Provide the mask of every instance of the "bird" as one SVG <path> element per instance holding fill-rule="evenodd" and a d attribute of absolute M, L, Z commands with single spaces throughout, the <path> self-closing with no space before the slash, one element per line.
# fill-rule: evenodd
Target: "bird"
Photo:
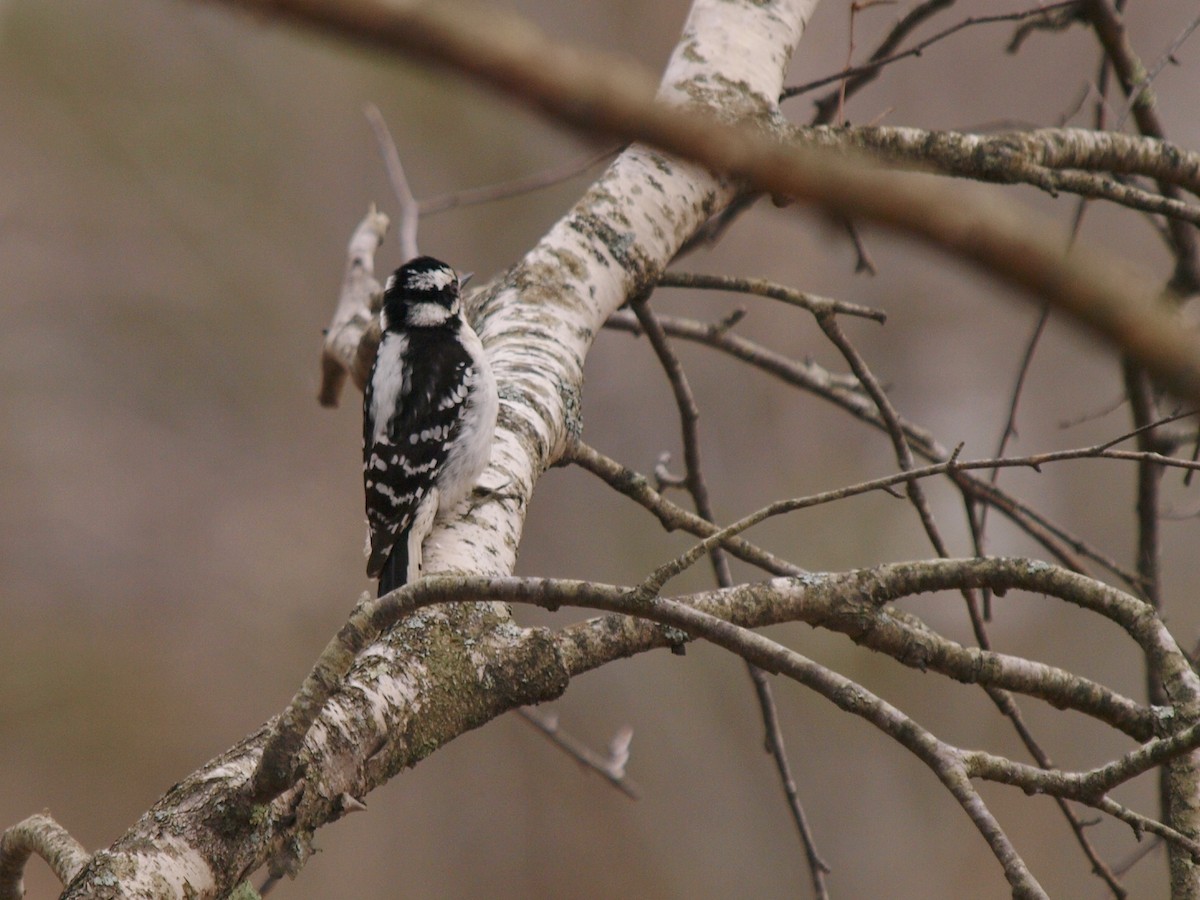
<path fill-rule="evenodd" d="M 426 255 L 402 264 L 385 282 L 379 319 L 381 334 L 377 355 L 364 391 L 363 470 L 368 535 L 367 576 L 379 579 L 378 597 L 416 579 L 421 571 L 423 541 L 439 518 L 449 515 L 471 491 L 489 459 L 499 409 L 496 382 L 479 337 L 463 316 L 461 290 L 469 276 L 462 277 L 449 265 Z"/>

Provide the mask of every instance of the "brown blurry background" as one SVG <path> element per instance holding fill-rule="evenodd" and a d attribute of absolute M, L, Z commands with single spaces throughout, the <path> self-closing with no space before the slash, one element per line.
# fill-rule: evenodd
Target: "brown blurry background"
<path fill-rule="evenodd" d="M 316 405 L 319 342 L 340 282 L 346 239 L 371 200 L 394 206 L 361 106 L 373 100 L 389 121 L 420 197 L 532 173 L 586 152 L 590 145 L 454 78 L 205 5 L 157 0 L 0 0 L 0 796 L 0 828 L 46 807 L 89 848 L 107 845 L 172 784 L 280 709 L 367 582 L 363 574 L 358 395 L 333 412 Z M 557 706 L 565 727 L 600 748 L 622 723 L 635 728 L 630 774 L 645 790 L 636 804 L 582 770 L 511 715 L 457 741 L 368 798 L 369 809 L 317 834 L 320 853 L 277 897 L 807 897 L 809 877 L 768 757 L 743 664 L 723 652 L 697 645 L 682 659 L 660 651 L 578 679 Z M 853 252 L 839 231 L 806 213 L 760 206 L 715 249 L 686 259 L 683 269 L 769 276 L 811 291 L 886 308 L 888 325 L 846 324 L 904 414 L 972 457 L 990 455 L 1001 432 L 1011 383 L 1037 310 L 939 255 L 867 230 L 879 277 L 853 276 Z M 1008 897 L 1000 870 L 964 814 L 918 762 L 880 735 L 791 683 L 776 683 L 791 759 L 837 897 Z M 887 438 L 702 348 L 680 348 L 701 404 L 706 470 L 720 517 L 729 520 L 775 498 L 822 490 L 895 471 Z M 849 106 L 849 120 L 937 128 L 1059 122 L 1095 71 L 1095 41 L 1084 29 L 1033 37 L 1017 57 L 1003 53 L 1011 25 L 973 28 L 890 71 Z M 631 582 L 687 543 L 584 473 L 554 469 L 538 484 L 517 572 Z M 598 448 L 645 472 L 679 441 L 670 394 L 644 342 L 603 333 L 588 361 L 584 436 Z M 1121 391 L 1112 355 L 1055 321 L 1034 363 L 1021 411 L 1019 453 L 1081 445 L 1125 431 L 1125 410 L 1064 430 L 1059 422 L 1104 409 Z M 1014 736 L 980 692 L 914 673 L 836 637 L 789 625 L 772 635 L 871 687 L 947 739 L 1021 756 Z M 757 529 L 754 538 L 816 571 L 931 555 L 910 507 L 883 494 L 787 517 Z M 1128 639 L 1057 603 L 1017 595 L 997 603 L 996 648 L 1054 662 L 1141 697 L 1141 669 Z M 485 278 L 517 259 L 580 194 L 587 177 L 517 199 L 443 214 L 422 223 L 421 247 Z M 1126 563 L 1132 556 L 1132 470 L 1114 462 L 1090 462 L 1002 475 L 1002 483 Z M 657 71 L 667 61 L 689 4 L 523 2 L 507 3 L 557 37 L 624 54 Z M 1102 896 L 1051 801 L 985 786 L 983 792 L 1052 896 Z M 746 304 L 741 333 L 844 369 L 809 319 L 763 301 L 662 290 L 656 307 L 709 319 Z M 1185 646 L 1198 634 L 1195 518 L 1164 522 L 1168 619 Z M 1128 747 L 1106 729 L 1028 701 L 1026 713 L 1057 763 L 1085 767 Z M 1200 147 L 1200 38 L 1155 83 L 1171 138 Z M 1132 214 L 1093 208 L 1082 233 L 1165 279 L 1168 260 L 1152 230 Z M 838 70 L 846 60 L 847 4 L 826 0 L 793 63 L 793 83 Z M 1188 0 L 1130 3 L 1131 36 L 1142 57 L 1154 61 L 1196 11 Z M 904 604 L 952 636 L 968 638 L 960 601 L 941 596 Z M 929 491 L 955 553 L 970 552 L 956 498 L 940 484 Z M 860 59 L 905 8 L 907 4 L 865 12 L 855 30 Z M 1106 821 L 1091 832 L 1114 862 L 1135 847 L 1127 828 Z M 1135 897 L 1164 892 L 1163 862 L 1155 856 L 1127 879 Z M 1067 222 L 1074 203 L 1010 188 L 1007 192 Z M 1037 552 L 993 515 L 994 553 Z M 1018 9 L 1020 2 L 963 2 L 941 21 Z M 1200 496 L 1167 475 L 1169 511 L 1195 512 Z M 1117 796 L 1151 813 L 1154 783 L 1144 778 Z M 54 893 L 48 870 L 33 861 L 27 881 L 32 898 Z M 805 122 L 812 104 L 802 97 L 784 108 Z M 701 566 L 674 589 L 709 585 Z M 394 241 L 380 252 L 380 269 L 397 263 Z"/>

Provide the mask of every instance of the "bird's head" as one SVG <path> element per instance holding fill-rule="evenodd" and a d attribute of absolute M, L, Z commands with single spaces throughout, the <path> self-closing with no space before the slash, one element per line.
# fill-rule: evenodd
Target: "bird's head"
<path fill-rule="evenodd" d="M 460 289 L 467 279 L 461 279 L 452 267 L 432 257 L 422 256 L 405 263 L 388 278 L 384 289 L 381 316 L 381 326 L 384 330 L 402 328 L 440 327 L 461 314 Z"/>

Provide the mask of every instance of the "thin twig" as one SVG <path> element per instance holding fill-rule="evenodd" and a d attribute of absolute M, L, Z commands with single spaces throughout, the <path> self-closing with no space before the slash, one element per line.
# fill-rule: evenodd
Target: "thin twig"
<path fill-rule="evenodd" d="M 1157 113 L 1154 93 L 1150 85 L 1141 83 L 1145 70 L 1130 44 L 1118 11 L 1109 0 L 1085 0 L 1085 8 L 1099 42 L 1110 61 L 1124 93 L 1132 104 L 1132 114 L 1139 131 L 1146 136 L 1166 140 L 1165 130 Z M 1176 258 L 1176 266 L 1170 284 L 1172 290 L 1184 295 L 1200 291 L 1200 242 L 1193 227 L 1170 217 L 1167 222 Z M 1175 185 L 1159 181 L 1158 188 L 1165 198 L 1181 200 L 1181 192 Z"/>
<path fill-rule="evenodd" d="M 898 464 L 903 471 L 912 471 L 916 466 L 901 419 L 882 387 L 869 368 L 865 360 L 848 339 L 833 315 L 826 313 L 817 315 L 817 321 L 827 337 L 839 351 L 874 403 L 889 435 Z M 909 480 L 906 484 L 907 495 L 917 513 L 926 534 L 937 555 L 943 558 L 949 557 L 948 548 L 937 526 L 923 490 L 918 482 Z M 981 647 L 988 648 L 989 644 L 980 614 L 978 599 L 973 592 L 964 590 L 963 594 L 976 637 Z"/>
<path fill-rule="evenodd" d="M 1114 872 L 1118 875 L 1123 875 L 1127 873 L 1138 863 L 1154 851 L 1159 849 L 1164 845 L 1161 837 L 1156 836 L 1151 839 L 1145 841 L 1128 856 L 1114 867 Z"/>
<path fill-rule="evenodd" d="M 811 125 L 828 124 L 836 119 L 839 124 L 844 121 L 844 111 L 847 100 L 876 78 L 886 65 L 909 56 L 918 56 L 925 47 L 971 24 L 981 24 L 987 17 L 973 22 L 969 20 L 904 53 L 893 53 L 907 35 L 933 16 L 953 5 L 956 0 L 925 0 L 907 13 L 892 29 L 872 54 L 868 65 L 849 67 L 850 59 L 848 54 L 846 69 L 837 75 L 793 89 L 784 88 L 779 101 L 836 81 L 839 87 L 816 103 Z M 876 275 L 876 268 L 856 223 L 850 218 L 840 218 L 840 223 L 850 238 L 856 254 L 855 272 Z M 710 240 L 715 240 L 748 205 L 740 203 L 722 214 L 711 229 Z M 854 16 L 852 6 L 850 49 L 852 53 Z M 1037 14 L 1043 10 L 1036 10 L 1024 15 Z"/>
<path fill-rule="evenodd" d="M 715 518 L 701 463 L 698 406 L 683 368 L 660 325 L 644 299 L 630 304 L 670 383 L 679 413 L 685 462 L 685 484 L 700 518 L 715 524 Z M 824 876 L 832 870 L 820 855 L 795 784 L 778 720 L 778 714 L 768 680 L 763 672 L 749 662 L 748 668 L 763 719 L 766 745 L 776 765 L 787 803 L 804 848 L 815 895 L 822 900 L 829 896 Z M 718 587 L 732 588 L 733 580 L 726 555 L 719 544 L 710 549 L 710 558 Z M 702 278 L 690 279 L 686 277 L 673 282 L 711 285 L 715 283 Z M 765 291 L 771 286 L 758 285 Z"/>
<path fill-rule="evenodd" d="M 755 688 L 764 724 L 764 747 L 774 760 L 783 788 L 788 807 L 804 847 L 815 897 L 822 900 L 830 896 L 824 877 L 832 872 L 830 865 L 820 856 L 790 765 L 770 682 L 766 671 L 748 662 L 747 668 Z"/>
<path fill-rule="evenodd" d="M 854 69 L 848 68 L 838 75 L 803 88 L 795 93 L 801 93 L 835 81 L 839 83 L 837 97 L 840 104 L 877 77 L 887 58 L 891 55 L 907 35 L 933 16 L 954 4 L 957 0 L 925 0 L 911 10 L 895 24 L 871 55 L 868 64 Z M 817 112 L 814 121 L 831 122 L 835 108 L 833 98 L 831 94 L 817 104 Z M 781 101 L 795 95 L 785 88 L 780 97 Z"/>
<path fill-rule="evenodd" d="M 828 400 L 862 421 L 880 429 L 885 427 L 874 405 L 857 386 L 811 362 L 795 361 L 735 334 L 721 332 L 712 326 L 686 318 L 659 315 L 659 321 L 668 334 L 712 347 L 786 382 Z M 1078 536 L 1053 522 L 1022 501 L 970 474 L 954 469 L 949 474 L 957 486 L 978 501 L 991 504 L 1042 546 L 1058 561 L 1075 571 L 1085 570 L 1080 557 L 1093 561 L 1127 584 L 1136 585 L 1137 575 Z M 903 428 L 915 451 L 927 459 L 943 463 L 950 459 L 951 452 L 939 444 L 930 433 L 906 421 Z M 616 311 L 606 322 L 606 327 L 641 334 L 641 329 L 631 311 Z"/>
<path fill-rule="evenodd" d="M 687 569 L 712 548 L 769 518 L 809 508 L 933 476 L 994 467 L 1028 467 L 1040 472 L 1042 466 L 1057 461 L 1087 459 L 1141 460 L 1161 465 L 1191 469 L 1200 467 L 1200 463 L 1164 456 L 1155 452 L 1111 450 L 1102 444 L 1084 448 L 1051 452 L 1023 457 L 962 461 L 954 457 L 941 463 L 926 466 L 816 494 L 775 501 L 721 529 L 683 553 L 659 567 L 639 585 L 638 591 L 647 596 L 655 596 L 667 582 Z"/>
<path fill-rule="evenodd" d="M 1053 14 L 1049 14 L 1041 18 L 1034 18 L 1025 22 L 1016 28 L 1005 49 L 1007 53 L 1012 54 L 1018 53 L 1025 41 L 1033 34 L 1037 32 L 1063 32 L 1082 20 L 1082 14 L 1079 8 L 1079 2 L 1077 0 L 1069 5 L 1052 10 Z"/>
<path fill-rule="evenodd" d="M 768 297 L 803 309 L 815 315 L 825 311 L 850 316 L 866 318 L 881 323 L 886 322 L 886 312 L 855 304 L 827 298 L 799 290 L 763 278 L 740 278 L 727 276 L 669 271 L 660 275 L 658 287 L 717 290 Z"/>
<path fill-rule="evenodd" d="M 1174 57 L 1176 53 L 1200 25 L 1200 14 L 1189 22 L 1161 55 L 1153 67 L 1145 73 L 1144 78 L 1137 84 L 1136 88 L 1126 100 L 1126 105 L 1117 120 L 1113 130 L 1120 130 L 1134 107 L 1143 90 L 1151 86 L 1158 76 L 1168 64 L 1175 61 Z"/>
<path fill-rule="evenodd" d="M 1085 82 L 1079 92 L 1077 97 L 1058 118 L 1060 127 L 1068 124 L 1081 110 L 1092 92 L 1093 86 L 1090 82 Z"/>
<path fill-rule="evenodd" d="M 1140 418 L 1145 419 L 1134 428 L 1097 446 L 1101 449 L 1109 449 L 1132 438 L 1149 438 L 1150 442 L 1144 452 L 1155 452 L 1163 456 L 1162 446 L 1178 447 L 1179 443 L 1169 438 L 1160 437 L 1160 429 L 1169 424 L 1197 415 L 1200 409 L 1191 409 L 1153 418 L 1153 404 L 1148 404 L 1142 414 L 1135 414 L 1135 419 Z"/>
<path fill-rule="evenodd" d="M 845 229 L 855 251 L 855 274 L 866 274 L 872 276 L 877 275 L 877 269 L 867 247 L 860 230 L 852 220 L 843 220 L 842 224 Z"/>
<path fill-rule="evenodd" d="M 36 854 L 48 864 L 57 879 L 65 886 L 86 866 L 91 856 L 72 836 L 47 813 L 31 816 L 4 831 L 0 838 L 0 900 L 20 900 L 24 896 L 23 877 L 26 864 L 32 855 Z"/>
<path fill-rule="evenodd" d="M 462 190 L 439 195 L 419 201 L 420 216 L 431 216 L 449 210 L 511 198 L 553 186 L 583 173 L 619 152 L 620 147 L 610 147 L 605 150 L 572 160 L 546 170 L 495 184 Z"/>
<path fill-rule="evenodd" d="M 1007 416 L 994 456 L 1001 459 L 1005 454 L 1009 440 L 1017 436 L 1016 417 L 1019 404 L 1034 355 L 1049 319 L 1049 305 L 1043 305 L 1034 328 L 1026 344 L 1011 393 Z M 984 506 L 979 517 L 981 536 L 985 529 L 988 506 Z M 999 470 L 994 470 L 989 477 L 991 484 L 996 485 Z M 1081 201 L 1080 210 L 1086 201 Z"/>
<path fill-rule="evenodd" d="M 710 522 L 715 522 L 707 485 L 703 476 L 698 428 L 699 410 L 681 363 L 670 347 L 665 334 L 644 300 L 637 300 L 630 305 L 667 377 L 679 412 L 685 469 L 686 486 L 695 504 L 698 516 Z M 732 584 L 727 561 L 719 545 L 715 545 L 709 554 L 719 583 L 724 580 L 723 588 Z"/>
<path fill-rule="evenodd" d="M 1006 420 L 994 456 L 1003 457 L 1010 439 L 1017 436 L 1016 423 L 1017 410 L 1033 357 L 1049 319 L 1049 305 L 1043 305 L 1032 333 L 1026 345 L 1011 394 Z M 964 503 L 971 528 L 973 545 L 977 555 L 986 555 L 987 547 L 986 527 L 990 506 L 978 504 L 964 493 Z M 991 592 L 984 591 L 981 598 L 984 622 L 991 621 Z M 1077 230 L 1086 206 L 1086 199 L 1081 199 L 1076 209 L 1075 226 Z M 998 485 L 999 469 L 989 473 L 988 481 L 994 487 Z"/>
<path fill-rule="evenodd" d="M 581 441 L 574 441 L 566 448 L 561 460 L 573 463 L 602 479 L 606 483 L 655 515 L 667 531 L 682 530 L 699 537 L 707 537 L 718 532 L 720 528 L 668 500 L 652 488 L 646 477 L 624 466 Z M 721 546 L 740 560 L 775 575 L 802 575 L 805 569 L 737 537 L 722 541 Z"/>
<path fill-rule="evenodd" d="M 372 102 L 364 105 L 364 112 L 374 132 L 389 179 L 399 205 L 397 230 L 402 262 L 406 262 L 419 256 L 417 236 L 421 210 L 406 177 L 399 154 L 389 129 L 378 108 Z"/>
<path fill-rule="evenodd" d="M 625 769 L 628 758 L 629 741 L 632 737 L 632 729 L 626 726 L 618 730 L 610 743 L 610 751 L 608 755 L 599 754 L 581 741 L 561 729 L 556 716 L 544 715 L 532 707 L 519 707 L 516 711 L 521 718 L 550 740 L 552 744 L 566 753 L 583 766 L 597 773 L 631 799 L 638 800 L 642 791 L 627 775 Z"/>
<path fill-rule="evenodd" d="M 1192 444 L 1192 453 L 1190 458 L 1193 462 L 1200 461 L 1200 431 L 1199 429 Z M 1183 482 L 1183 487 L 1190 487 L 1194 473 L 1192 469 L 1184 473 Z"/>
<path fill-rule="evenodd" d="M 847 97 L 874 79 L 882 68 L 906 58 L 921 56 L 925 49 L 964 29 L 977 25 L 1019 21 L 1036 16 L 1043 16 L 1052 11 L 1074 5 L 1078 0 L 1068 0 L 1008 14 L 970 17 L 903 51 L 892 52 L 907 33 L 931 14 L 952 5 L 955 0 L 934 0 L 918 7 L 897 25 L 870 58 L 869 62 L 801 85 L 785 88 L 780 99 L 784 100 L 807 93 L 831 83 L 845 80 Z M 831 94 L 816 103 L 819 111 L 833 105 Z M 918 12 L 922 14 L 919 20 L 914 19 Z"/>

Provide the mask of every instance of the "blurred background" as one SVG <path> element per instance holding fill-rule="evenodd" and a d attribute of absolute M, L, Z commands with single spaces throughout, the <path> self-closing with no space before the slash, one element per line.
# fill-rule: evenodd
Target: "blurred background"
<path fill-rule="evenodd" d="M 371 201 L 395 209 L 362 105 L 374 101 L 390 123 L 418 197 L 529 175 L 592 151 L 594 146 L 455 78 L 210 5 L 152 0 L 0 0 L 0 745 L 0 827 L 47 807 L 89 849 L 108 845 L 172 784 L 279 711 L 367 583 L 363 573 L 358 394 L 331 412 L 316 405 L 319 345 L 340 285 L 346 240 Z M 634 727 L 630 773 L 645 795 L 634 803 L 564 756 L 513 715 L 463 737 L 368 798 L 369 809 L 317 834 L 320 853 L 276 897 L 808 897 L 811 888 L 741 661 L 697 645 L 682 658 L 660 651 L 579 678 L 555 707 L 565 728 L 600 749 L 622 724 Z M 971 458 L 993 454 L 1037 308 L 935 253 L 865 229 L 878 277 L 855 276 L 853 250 L 840 230 L 805 212 L 758 205 L 717 247 L 685 259 L 680 269 L 771 277 L 803 289 L 887 309 L 887 326 L 848 320 L 845 326 L 904 414 Z M 1000 870 L 964 814 L 921 764 L 878 733 L 789 682 L 775 683 L 793 767 L 836 897 L 1008 897 Z M 702 347 L 679 347 L 701 406 L 706 470 L 719 517 L 728 521 L 772 499 L 830 489 L 896 470 L 887 437 Z M 1091 121 L 1079 93 L 1095 76 L 1098 49 L 1086 29 L 1032 36 L 1018 56 L 1004 53 L 1013 25 L 974 27 L 893 68 L 849 104 L 849 121 L 960 129 Z M 517 572 L 631 582 L 688 543 L 583 472 L 554 469 L 538 483 Z M 1117 363 L 1070 324 L 1051 320 L 1021 402 L 1015 453 L 1081 446 L 1127 430 Z M 645 342 L 605 332 L 587 361 L 585 439 L 642 472 L 680 444 L 671 395 Z M 870 687 L 948 740 L 1023 757 L 1012 732 L 981 692 L 915 673 L 839 638 L 796 625 L 771 629 L 772 636 Z M 757 528 L 752 538 L 816 571 L 932 556 L 909 505 L 882 494 L 789 516 Z M 1055 663 L 1141 698 L 1141 663 L 1124 635 L 1054 601 L 1013 595 L 996 604 L 995 648 Z M 1001 475 L 1001 483 L 1121 562 L 1133 566 L 1133 469 L 1116 462 L 1085 462 Z M 537 193 L 426 219 L 420 246 L 486 278 L 516 261 L 585 189 L 587 175 Z M 557 38 L 615 52 L 659 72 L 678 37 L 688 2 L 507 2 Z M 982 793 L 1054 897 L 1104 896 L 1052 801 L 985 786 Z M 794 356 L 845 368 L 806 316 L 759 299 L 660 290 L 656 308 L 709 320 L 747 306 L 739 332 Z M 1167 618 L 1185 646 L 1200 629 L 1195 558 L 1199 495 L 1169 473 L 1164 535 Z M 1027 701 L 1027 718 L 1059 765 L 1091 766 L 1130 746 L 1105 728 Z M 1168 134 L 1183 147 L 1200 147 L 1200 40 L 1192 41 L 1154 83 Z M 1093 207 L 1081 235 L 1165 281 L 1170 262 L 1152 228 L 1136 215 Z M 790 84 L 839 71 L 848 55 L 848 3 L 824 2 L 795 58 Z M 1154 62 L 1196 13 L 1190 0 L 1129 4 L 1132 44 Z M 961 641 L 970 635 L 960 599 L 941 595 L 903 604 Z M 911 3 L 869 9 L 856 20 L 854 60 L 861 60 Z M 956 554 L 970 553 L 961 510 L 945 485 L 929 485 L 936 515 Z M 1137 847 L 1128 829 L 1105 820 L 1088 832 L 1114 865 Z M 1126 877 L 1133 896 L 1163 895 L 1166 867 L 1157 853 Z M 1020 2 L 962 2 L 921 35 L 969 16 L 1019 10 Z M 1067 225 L 1075 203 L 1009 187 L 1013 196 Z M 993 514 L 992 551 L 1044 555 Z M 1143 778 L 1117 796 L 1153 814 L 1154 781 Z M 30 897 L 57 893 L 44 864 L 30 863 Z M 784 105 L 798 123 L 809 119 L 813 94 Z M 699 566 L 673 588 L 706 588 L 711 576 Z M 520 619 L 567 624 L 583 614 L 568 612 Z M 380 250 L 379 269 L 398 263 L 394 241 Z M 989 198 L 1001 189 L 962 184 L 960 190 Z"/>

